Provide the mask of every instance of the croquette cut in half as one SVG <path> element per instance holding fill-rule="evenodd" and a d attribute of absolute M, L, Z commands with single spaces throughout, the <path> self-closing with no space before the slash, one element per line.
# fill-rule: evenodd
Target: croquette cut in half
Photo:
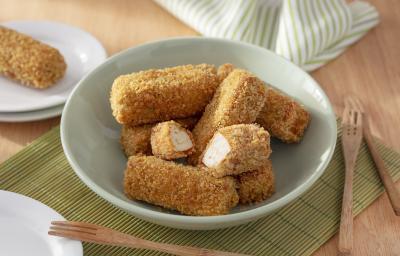
<path fill-rule="evenodd" d="M 261 111 L 256 121 L 268 131 L 270 132 L 271 136 L 275 137 L 284 142 L 289 143 L 296 143 L 301 140 L 307 127 L 310 123 L 311 117 L 308 111 L 300 104 L 288 96 L 276 89 L 268 88 L 267 91 L 265 105 Z"/>
<path fill-rule="evenodd" d="M 206 64 L 198 65 L 187 65 L 161 69 L 153 69 L 120 76 L 114 81 L 111 91 L 110 101 L 113 114 L 117 121 L 122 124 L 138 125 L 170 120 L 178 118 L 186 118 L 201 113 L 214 95 L 215 91 L 219 84 L 217 73 L 215 66 Z"/>
<path fill-rule="evenodd" d="M 139 154 L 148 155 L 152 155 L 151 142 L 151 130 L 157 123 L 155 124 L 150 124 L 135 126 L 127 125 L 123 125 L 122 127 L 120 141 L 121 144 L 126 156 L 130 156 Z M 196 116 L 183 119 L 176 119 L 175 121 L 181 125 L 185 128 L 190 130 L 194 127 L 198 120 Z"/>
<path fill-rule="evenodd" d="M 26 35 L 0 25 L 0 73 L 9 78 L 17 81 L 26 86 L 41 89 L 47 88 L 53 85 L 64 76 L 67 66 L 63 57 L 58 50 L 46 44 L 40 42 Z"/>
<path fill-rule="evenodd" d="M 153 155 L 166 160 L 171 160 L 186 157 L 192 153 L 193 153 L 194 147 L 193 138 L 191 132 L 186 129 L 178 123 L 174 121 L 167 121 L 158 124 L 152 128 L 151 135 L 151 143 L 152 151 Z"/>
<path fill-rule="evenodd" d="M 231 177 L 217 178 L 208 175 L 198 167 L 188 166 L 183 165 L 170 161 L 166 161 L 153 156 L 133 156 L 129 158 L 125 172 L 124 181 L 124 189 L 125 193 L 130 199 L 143 201 L 181 212 L 187 215 L 196 215 L 203 216 L 227 214 L 231 208 L 237 205 L 238 201 L 238 197 L 235 179 Z"/>
<path fill-rule="evenodd" d="M 194 165 L 201 163 L 201 155 L 205 149 L 209 141 L 217 130 L 224 127 L 236 124 L 249 124 L 254 122 L 264 104 L 265 98 L 265 87 L 262 81 L 252 74 L 244 70 L 236 69 L 225 78 L 216 91 L 211 101 L 207 106 L 202 116 L 192 132 L 195 142 L 195 152 L 189 158 L 189 162 Z"/>
<path fill-rule="evenodd" d="M 269 133 L 259 126 L 254 124 L 240 124 L 225 127 L 218 130 L 208 144 L 206 149 L 203 154 L 202 158 L 202 162 L 205 166 L 209 167 L 212 175 L 216 177 L 223 177 L 229 175 L 237 175 L 249 171 L 260 169 L 268 164 L 271 151 L 270 144 L 270 138 Z"/>
<path fill-rule="evenodd" d="M 309 113 L 304 106 L 297 102 L 295 100 L 276 89 L 269 87 L 268 86 L 266 94 L 265 104 L 257 118 L 256 122 L 263 126 L 272 136 L 277 138 L 286 143 L 292 143 L 299 142 L 302 138 L 306 129 L 310 123 L 311 117 Z M 222 80 L 229 75 L 235 67 L 231 63 L 226 63 L 218 67 L 217 73 L 220 80 Z"/>
<path fill-rule="evenodd" d="M 271 162 L 272 161 L 268 160 L 267 164 L 263 167 L 257 170 L 243 173 L 237 176 L 236 176 L 238 187 L 239 200 L 241 204 L 244 204 L 261 202 L 267 199 L 272 196 L 275 191 L 275 180 Z"/>

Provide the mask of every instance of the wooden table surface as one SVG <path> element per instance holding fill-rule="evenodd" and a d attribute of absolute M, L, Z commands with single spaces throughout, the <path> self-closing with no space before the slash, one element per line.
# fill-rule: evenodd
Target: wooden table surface
<path fill-rule="evenodd" d="M 400 0 L 368 0 L 380 11 L 381 23 L 359 42 L 352 46 L 340 57 L 311 74 L 326 91 L 337 113 L 341 113 L 344 97 L 349 94 L 358 96 L 363 102 L 373 121 L 372 125 L 373 133 L 379 137 L 388 145 L 400 152 L 400 139 L 398 128 L 400 124 L 400 61 Z M 185 35 L 197 35 L 195 31 L 185 25 L 151 1 L 141 0 L 71 0 L 67 1 L 55 0 L 0 0 L 0 21 L 23 19 L 43 19 L 63 22 L 79 27 L 93 34 L 103 43 L 110 55 L 129 47 L 153 40 L 169 37 Z M 400 218 L 396 218 L 392 211 L 386 193 L 356 218 L 354 225 L 354 255 L 400 255 Z M 24 123 L 0 123 L 0 163 L 11 156 L 40 135 L 59 123 L 59 117 L 43 121 Z M 314 255 L 336 255 L 337 235 L 317 251 Z M 396 187 L 400 190 L 400 182 Z"/>

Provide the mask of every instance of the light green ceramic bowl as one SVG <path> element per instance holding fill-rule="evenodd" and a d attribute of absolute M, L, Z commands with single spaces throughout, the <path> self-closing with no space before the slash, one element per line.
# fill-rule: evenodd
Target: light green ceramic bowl
<path fill-rule="evenodd" d="M 82 79 L 76 87 L 66 103 L 61 122 L 61 137 L 64 151 L 70 164 L 82 181 L 96 193 L 116 206 L 142 219 L 158 224 L 176 228 L 193 229 L 214 229 L 237 225 L 258 219 L 284 206 L 301 195 L 321 176 L 328 164 L 334 151 L 336 140 L 336 125 L 335 116 L 330 103 L 324 92 L 312 78 L 298 67 L 268 50 L 248 44 L 218 39 L 194 37 L 192 38 L 179 38 L 153 42 L 126 50 L 110 58 Z M 219 65 L 227 62 L 232 63 L 238 67 L 249 70 L 268 83 L 282 90 L 302 102 L 312 114 L 312 121 L 301 143 L 296 145 L 288 145 L 273 140 L 272 145 L 273 152 L 271 156 L 276 176 L 276 193 L 269 199 L 261 203 L 249 206 L 238 206 L 227 215 L 206 217 L 186 216 L 142 202 L 129 200 L 123 193 L 123 173 L 127 159 L 124 155 L 119 142 L 120 126 L 112 117 L 109 101 L 110 89 L 114 79 L 120 75 L 142 70 L 188 64 L 208 63 Z"/>

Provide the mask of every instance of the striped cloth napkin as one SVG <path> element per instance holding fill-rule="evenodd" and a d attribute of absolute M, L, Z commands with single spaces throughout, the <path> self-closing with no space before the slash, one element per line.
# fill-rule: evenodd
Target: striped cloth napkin
<path fill-rule="evenodd" d="M 205 36 L 225 38 L 247 42 L 267 48 L 288 59 L 307 71 L 315 70 L 339 55 L 350 45 L 357 41 L 379 22 L 379 16 L 377 10 L 367 2 L 355 1 L 348 3 L 344 0 L 200 0 L 154 0 L 178 18 Z"/>

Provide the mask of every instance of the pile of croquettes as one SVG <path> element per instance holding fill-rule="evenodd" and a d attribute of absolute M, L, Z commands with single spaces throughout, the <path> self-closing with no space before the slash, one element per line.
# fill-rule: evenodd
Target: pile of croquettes
<path fill-rule="evenodd" d="M 303 105 L 276 89 L 268 85 L 249 71 L 237 68 L 231 64 L 225 64 L 218 67 L 207 64 L 199 64 L 147 70 L 120 76 L 113 82 L 110 98 L 112 112 L 117 122 L 122 125 L 120 141 L 128 160 L 124 176 L 124 192 L 131 200 L 140 200 L 188 215 L 205 216 L 229 214 L 230 210 L 239 204 L 252 204 L 262 202 L 272 196 L 275 190 L 273 165 L 270 159 L 271 152 L 270 137 L 274 137 L 285 143 L 299 143 L 310 121 L 310 115 Z"/>

